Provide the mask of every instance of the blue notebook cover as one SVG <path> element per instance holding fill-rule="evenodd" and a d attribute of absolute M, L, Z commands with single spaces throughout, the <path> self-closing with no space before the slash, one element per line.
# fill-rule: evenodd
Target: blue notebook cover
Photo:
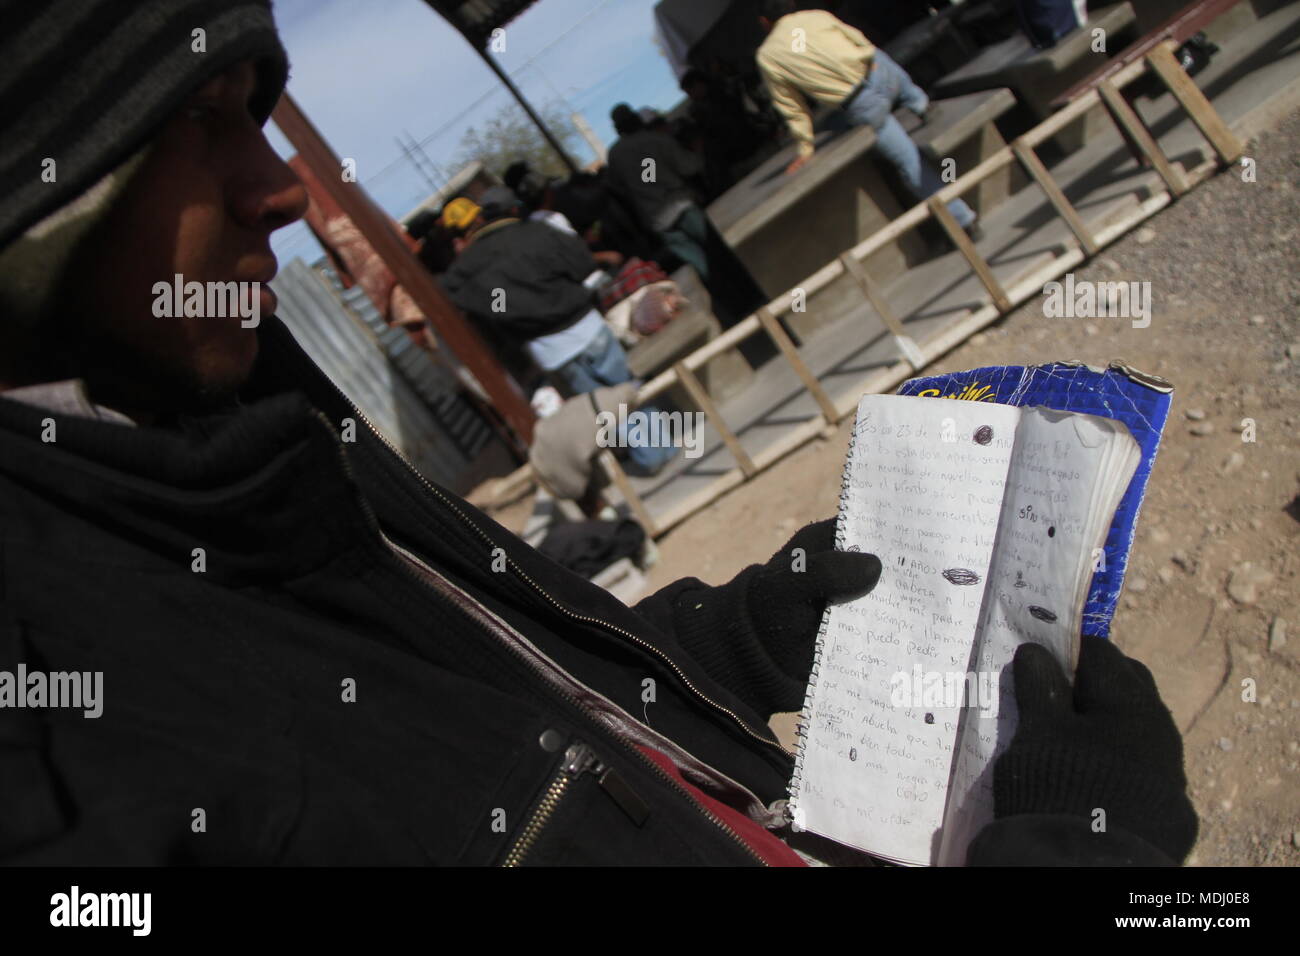
<path fill-rule="evenodd" d="M 1040 406 L 1107 417 L 1124 422 L 1141 448 L 1142 459 L 1117 510 L 1104 546 L 1104 567 L 1095 571 L 1083 615 L 1083 633 L 1106 637 L 1116 608 L 1136 528 L 1137 518 L 1172 401 L 1172 387 L 1162 379 L 1114 362 L 1106 371 L 1075 363 L 1055 363 L 1038 366 L 998 366 L 912 379 L 897 389 L 900 395 L 983 401 L 1020 406 Z"/>

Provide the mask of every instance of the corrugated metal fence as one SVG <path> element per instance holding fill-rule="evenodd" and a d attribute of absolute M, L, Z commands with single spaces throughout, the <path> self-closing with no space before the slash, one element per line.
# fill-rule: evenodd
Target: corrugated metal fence
<path fill-rule="evenodd" d="M 433 361 L 402 330 L 387 327 L 359 286 L 338 295 L 318 272 L 299 259 L 292 260 L 271 284 L 280 301 L 277 313 L 309 355 L 375 425 L 427 478 L 463 494 L 478 476 L 475 462 L 495 436 L 477 409 L 461 395 L 455 373 Z"/>

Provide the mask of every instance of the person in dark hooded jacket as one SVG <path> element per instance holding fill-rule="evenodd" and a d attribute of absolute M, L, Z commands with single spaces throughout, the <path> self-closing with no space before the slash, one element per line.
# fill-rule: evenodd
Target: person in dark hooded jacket
<path fill-rule="evenodd" d="M 59 8 L 2 0 L 0 85 L 6 128 L 0 147 L 0 857 L 8 864 L 797 864 L 783 805 L 793 760 L 766 726 L 770 716 L 800 707 L 825 602 L 869 592 L 882 572 L 876 556 L 835 551 L 831 521 L 805 527 L 765 565 L 753 565 L 719 588 L 684 578 L 631 607 L 541 556 L 470 505 L 413 471 L 313 363 L 276 318 L 269 291 L 240 315 L 168 308 L 171 282 L 263 284 L 276 272 L 269 236 L 304 213 L 306 193 L 262 133 L 288 70 L 267 4 L 253 0 L 141 0 L 124 19 L 119 3 L 86 0 L 70 18 Z M 1015 661 L 1023 726 L 998 769 L 998 819 L 977 838 L 971 862 L 1170 863 L 1184 858 L 1195 836 L 1177 732 L 1145 669 L 1108 646 L 1085 643 L 1075 688 L 1031 647 Z M 94 707 L 32 696 L 34 674 L 96 676 Z M 1092 833 L 1089 815 L 1097 805 L 1111 810 L 1106 833 Z"/>

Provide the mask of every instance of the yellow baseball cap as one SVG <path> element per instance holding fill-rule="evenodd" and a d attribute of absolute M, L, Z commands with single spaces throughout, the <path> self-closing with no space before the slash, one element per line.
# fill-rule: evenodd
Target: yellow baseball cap
<path fill-rule="evenodd" d="M 450 229 L 459 230 L 465 229 L 477 219 L 481 213 L 480 207 L 468 198 L 461 197 L 453 200 L 445 206 L 442 212 L 442 220 L 444 225 Z"/>

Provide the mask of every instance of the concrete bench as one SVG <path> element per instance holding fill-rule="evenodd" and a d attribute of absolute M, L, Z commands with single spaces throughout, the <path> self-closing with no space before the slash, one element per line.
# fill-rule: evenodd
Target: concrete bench
<path fill-rule="evenodd" d="M 877 138 L 869 125 L 842 130 L 824 129 L 816 135 L 817 150 L 810 162 L 793 177 L 782 172 L 795 156 L 794 145 L 784 147 L 711 204 L 707 211 L 715 227 L 742 260 L 766 294 L 774 299 L 903 213 L 915 201 L 892 188 L 882 165 L 868 158 Z M 1004 144 L 992 121 L 1014 105 L 1014 99 L 1006 90 L 993 90 L 948 103 L 935 99 L 924 127 L 906 108 L 894 114 L 931 158 L 956 158 L 959 175 Z M 884 283 L 930 255 L 925 239 L 911 231 L 869 256 L 863 264 L 873 277 Z M 1013 172 L 971 192 L 976 208 L 986 211 L 1010 193 Z"/>
<path fill-rule="evenodd" d="M 1055 98 L 1050 105 L 1054 108 L 1063 107 L 1135 61 L 1142 58 L 1167 39 L 1172 39 L 1181 45 L 1195 34 L 1212 26 L 1235 28 L 1256 18 L 1251 4 L 1240 0 L 1161 0 L 1156 9 L 1168 10 L 1169 16 L 1146 29 L 1143 13 L 1150 17 L 1151 7 L 1140 9 L 1137 29 L 1143 31 L 1141 36 L 1107 63 L 1101 64 Z"/>
<path fill-rule="evenodd" d="M 909 132 L 924 156 L 941 169 L 944 159 L 954 159 L 957 176 L 964 174 L 1007 144 L 994 122 L 1015 107 L 1016 100 L 1011 91 L 1004 88 L 973 93 L 948 99 L 932 100 L 925 124 Z M 1008 165 L 982 182 L 963 197 L 980 215 L 988 212 L 1027 182 L 1027 177 L 1015 165 Z"/>
<path fill-rule="evenodd" d="M 1034 124 L 1053 113 L 1052 101 L 1058 96 L 1126 46 L 1136 36 L 1136 18 L 1131 3 L 1123 2 L 1090 12 L 1088 22 L 1061 39 L 1055 46 L 1045 50 L 1037 50 L 1022 32 L 986 48 L 966 65 L 941 79 L 930 89 L 933 97 L 957 96 L 1002 87 L 1010 88 L 1031 115 Z M 1101 108 L 1089 113 L 1057 135 L 1054 140 L 1062 150 L 1071 151 L 1079 148 L 1089 135 L 1110 122 Z M 1104 31 L 1105 52 L 1093 52 L 1094 36 L 1097 30 Z"/>
<path fill-rule="evenodd" d="M 884 44 L 882 48 L 895 62 L 904 67 L 919 85 L 926 87 L 935 79 L 966 63 L 977 52 L 958 26 L 959 15 L 965 10 L 963 4 L 942 10 L 913 24 Z"/>
<path fill-rule="evenodd" d="M 909 26 L 881 46 L 895 62 L 905 67 L 943 41 L 954 32 L 956 16 L 961 12 L 960 6 L 954 6 L 934 14 Z"/>

